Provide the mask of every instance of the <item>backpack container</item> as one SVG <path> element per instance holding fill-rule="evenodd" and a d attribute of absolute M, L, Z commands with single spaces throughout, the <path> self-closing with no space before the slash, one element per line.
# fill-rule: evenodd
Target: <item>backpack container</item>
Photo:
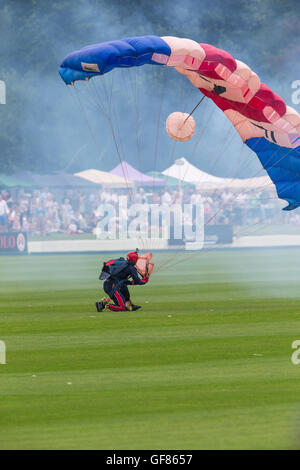
<path fill-rule="evenodd" d="M 124 269 L 128 266 L 128 261 L 123 258 L 119 258 L 117 259 L 108 261 L 103 263 L 103 267 L 99 277 L 100 280 L 106 280 L 111 277 L 115 277 L 118 274 Z"/>

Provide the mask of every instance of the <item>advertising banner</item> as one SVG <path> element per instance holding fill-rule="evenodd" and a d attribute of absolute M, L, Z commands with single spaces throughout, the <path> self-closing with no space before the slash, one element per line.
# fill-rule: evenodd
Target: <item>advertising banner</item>
<path fill-rule="evenodd" d="M 27 237 L 26 233 L 20 232 L 12 232 L 8 233 L 0 233 L 0 255 L 9 255 L 11 254 L 16 255 L 23 255 L 28 253 L 27 248 Z"/>

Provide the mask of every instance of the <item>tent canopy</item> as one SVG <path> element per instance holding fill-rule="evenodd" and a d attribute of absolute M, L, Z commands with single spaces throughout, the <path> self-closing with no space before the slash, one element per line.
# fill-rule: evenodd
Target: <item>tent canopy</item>
<path fill-rule="evenodd" d="M 21 178 L 16 178 L 13 176 L 8 176 L 4 174 L 0 174 L 0 187 L 8 188 L 25 187 L 32 187 L 33 185 L 29 182 L 25 180 L 19 179 Z"/>
<path fill-rule="evenodd" d="M 144 174 L 133 167 L 125 161 L 123 161 L 109 173 L 121 176 L 126 178 L 127 180 L 132 181 L 138 186 L 164 186 L 165 183 L 163 178 L 152 177 L 148 175 Z"/>
<path fill-rule="evenodd" d="M 55 176 L 59 181 L 61 183 L 61 187 L 83 188 L 91 188 L 96 187 L 94 183 L 79 177 L 75 175 L 69 174 L 62 172 L 58 172 Z"/>
<path fill-rule="evenodd" d="M 180 181 L 179 179 L 169 176 L 167 176 L 157 171 L 150 171 L 152 172 L 148 172 L 147 174 L 152 177 L 161 178 L 165 181 L 165 186 L 171 188 L 175 188 L 179 186 L 179 184 L 183 187 L 190 186 L 194 186 L 194 184 L 186 181 Z"/>
<path fill-rule="evenodd" d="M 243 190 L 264 188 L 269 189 L 273 189 L 272 182 L 268 176 L 264 176 L 244 179 L 242 178 L 222 178 L 211 175 L 199 169 L 190 163 L 185 158 L 177 159 L 174 164 L 164 171 L 162 173 L 163 175 L 175 178 L 184 182 L 190 182 L 196 185 L 197 189 L 208 190 L 222 190 L 226 189 L 231 190 Z"/>
<path fill-rule="evenodd" d="M 276 189 L 269 176 L 260 176 L 262 177 L 244 178 L 246 179 L 238 178 L 234 179 L 224 178 L 224 186 L 226 189 L 237 190 L 265 189 L 270 190 Z"/>
<path fill-rule="evenodd" d="M 216 177 L 202 171 L 190 163 L 183 157 L 176 160 L 174 164 L 167 169 L 162 172 L 163 175 L 175 178 L 179 180 L 191 183 L 198 185 L 202 184 L 206 186 L 222 186 L 223 178 Z"/>
<path fill-rule="evenodd" d="M 94 169 L 90 169 L 74 174 L 80 178 L 97 184 L 114 188 L 124 188 L 133 187 L 134 185 L 131 180 L 127 181 L 124 177 L 107 172 L 102 171 Z"/>
<path fill-rule="evenodd" d="M 80 178 L 71 174 L 68 174 L 63 172 L 59 172 L 55 174 L 45 174 L 41 175 L 28 171 L 17 173 L 13 177 L 20 178 L 30 184 L 31 187 L 42 188 L 42 187 L 59 188 L 64 188 L 66 187 L 71 188 L 88 187 L 95 186 L 91 183 L 86 181 L 86 182 Z"/>

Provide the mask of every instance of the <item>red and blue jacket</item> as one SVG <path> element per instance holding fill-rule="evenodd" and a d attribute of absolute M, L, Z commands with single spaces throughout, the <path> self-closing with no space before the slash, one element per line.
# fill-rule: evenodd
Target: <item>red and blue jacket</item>
<path fill-rule="evenodd" d="M 121 259 L 126 266 L 118 272 L 114 274 L 108 275 L 107 282 L 113 282 L 116 286 L 120 287 L 122 284 L 143 285 L 147 283 L 148 279 L 146 278 L 141 279 L 133 261 L 125 260 Z M 108 262 L 107 261 L 106 266 L 108 266 L 113 263 L 117 260 L 112 260 Z M 130 277 L 133 281 L 128 281 Z"/>
<path fill-rule="evenodd" d="M 141 279 L 135 266 L 133 261 L 127 261 L 128 265 L 121 271 L 113 277 L 119 282 L 117 283 L 124 283 L 130 280 L 128 279 L 131 278 L 133 282 L 131 283 L 130 281 L 130 284 L 139 285 L 144 285 L 148 281 L 144 279 Z"/>

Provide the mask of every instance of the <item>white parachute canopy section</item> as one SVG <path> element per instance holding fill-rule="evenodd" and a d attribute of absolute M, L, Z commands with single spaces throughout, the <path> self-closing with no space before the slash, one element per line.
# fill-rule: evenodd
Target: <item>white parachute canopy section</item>
<path fill-rule="evenodd" d="M 195 129 L 195 122 L 194 118 L 190 115 L 186 113 L 178 112 L 174 112 L 167 117 L 166 124 L 166 130 L 168 134 L 171 138 L 175 140 L 184 142 L 189 140 L 193 137 Z"/>

